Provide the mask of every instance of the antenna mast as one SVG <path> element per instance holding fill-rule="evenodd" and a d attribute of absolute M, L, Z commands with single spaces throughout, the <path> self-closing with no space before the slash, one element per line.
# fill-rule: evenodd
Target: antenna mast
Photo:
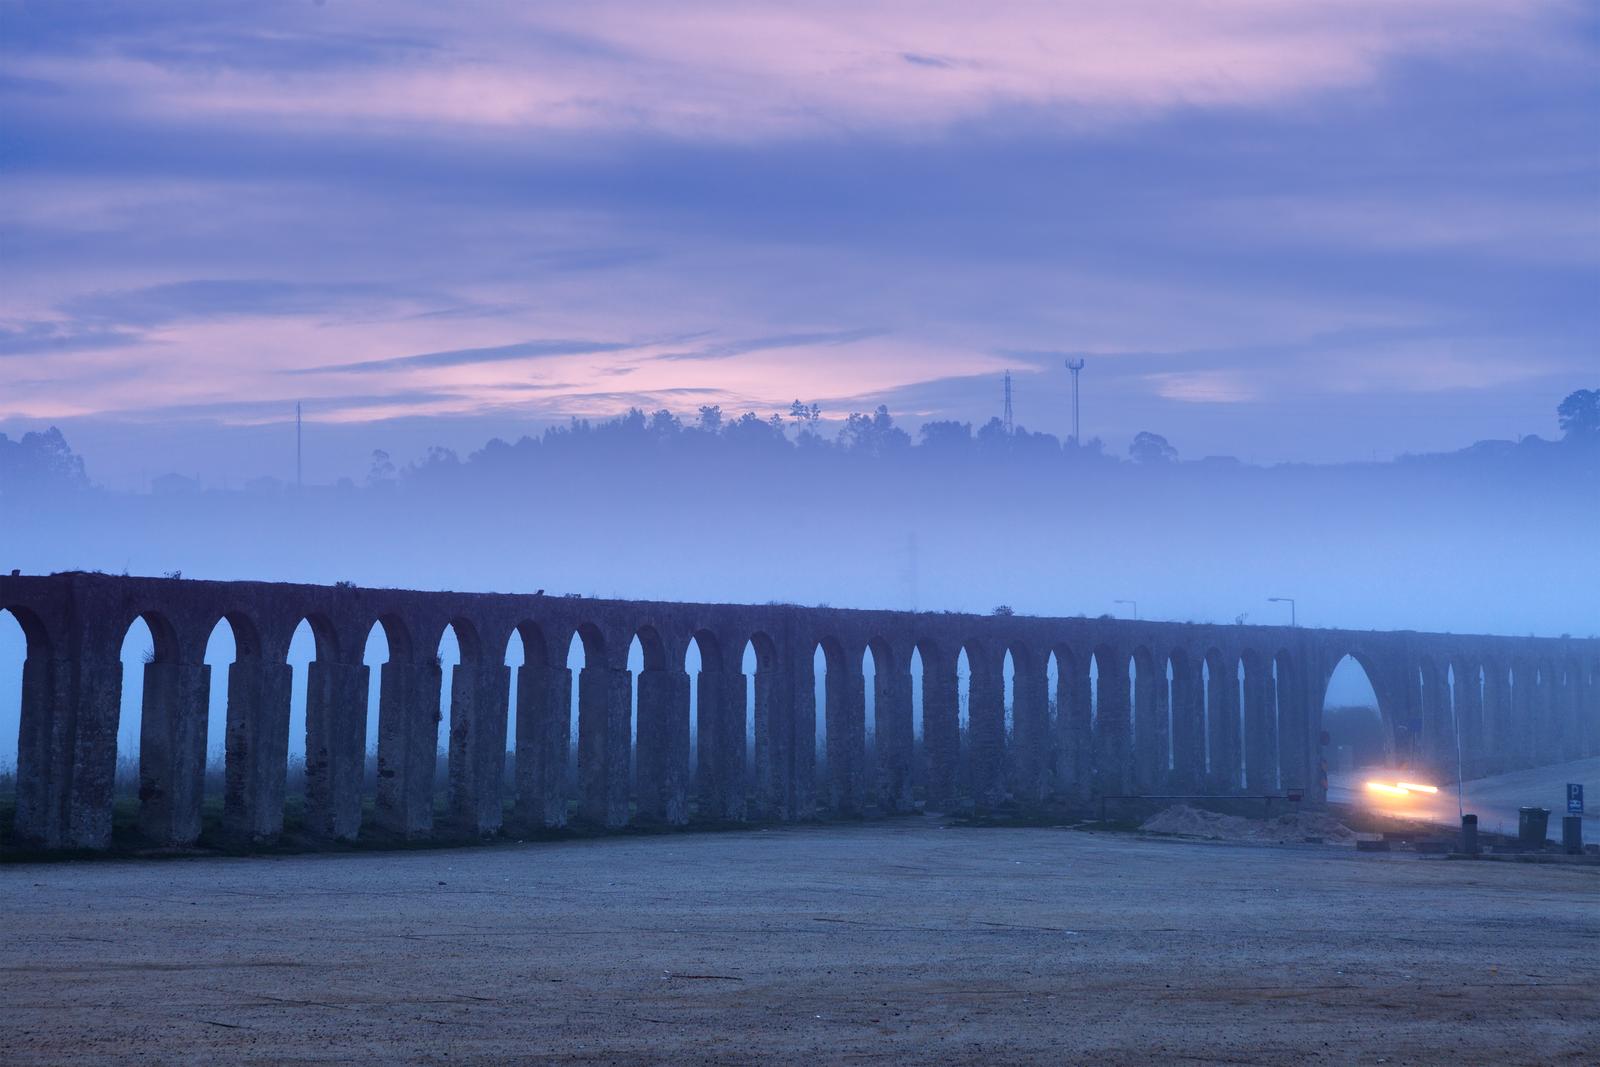
<path fill-rule="evenodd" d="M 302 416 L 301 402 L 296 402 L 296 489 L 303 488 Z"/>
<path fill-rule="evenodd" d="M 1065 365 L 1072 375 L 1073 429 L 1071 442 L 1075 446 L 1080 445 L 1079 374 L 1086 362 L 1080 358 L 1075 360 L 1071 359 L 1066 360 Z"/>
<path fill-rule="evenodd" d="M 1004 375 L 1004 397 L 1003 420 L 1005 432 L 1008 437 L 1013 436 L 1014 432 L 1012 393 L 1012 376 L 1008 369 Z"/>

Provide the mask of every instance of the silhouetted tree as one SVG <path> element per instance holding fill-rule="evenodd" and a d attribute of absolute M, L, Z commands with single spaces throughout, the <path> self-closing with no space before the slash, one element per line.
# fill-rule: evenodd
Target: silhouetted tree
<path fill-rule="evenodd" d="M 705 432 L 716 434 L 720 431 L 723 421 L 723 416 L 720 405 L 700 405 L 699 410 L 698 428 Z"/>
<path fill-rule="evenodd" d="M 652 435 L 659 440 L 667 440 L 678 436 L 683 430 L 682 422 L 676 415 L 664 408 L 653 413 L 650 418 L 648 427 Z"/>
<path fill-rule="evenodd" d="M 796 444 L 809 449 L 824 444 L 819 431 L 821 415 L 820 406 L 815 403 L 808 405 L 797 399 L 791 405 L 789 418 L 796 428 Z"/>
<path fill-rule="evenodd" d="M 1171 446 L 1164 436 L 1147 431 L 1141 431 L 1135 437 L 1129 448 L 1129 453 L 1134 462 L 1142 464 L 1162 464 L 1174 462 L 1178 459 L 1177 450 Z"/>
<path fill-rule="evenodd" d="M 880 457 L 890 455 L 910 447 L 911 442 L 908 434 L 894 426 L 892 417 L 885 405 L 881 405 L 870 415 L 851 412 L 839 436 L 840 443 L 850 451 L 863 453 Z"/>
<path fill-rule="evenodd" d="M 377 449 L 371 453 L 369 470 L 366 481 L 369 486 L 375 487 L 393 482 L 396 476 L 396 468 L 388 451 Z"/>
<path fill-rule="evenodd" d="M 1583 440 L 1590 441 L 1600 439 L 1600 390 L 1582 389 L 1569 394 L 1560 404 L 1557 409 L 1559 425 L 1565 438 L 1572 440 Z"/>
<path fill-rule="evenodd" d="M 1011 440 L 1005 429 L 1003 421 L 998 417 L 993 417 L 978 430 L 975 436 L 976 443 L 981 453 L 992 458 L 1002 456 L 1010 451 Z"/>
<path fill-rule="evenodd" d="M 941 454 L 964 454 L 970 451 L 974 443 L 971 424 L 952 420 L 942 420 L 924 424 L 921 429 L 922 447 L 934 450 Z"/>
<path fill-rule="evenodd" d="M 18 441 L 12 441 L 4 434 L 0 434 L 0 492 L 44 491 L 87 488 L 88 481 L 83 460 L 73 452 L 59 429 L 53 426 L 43 432 L 26 432 Z"/>

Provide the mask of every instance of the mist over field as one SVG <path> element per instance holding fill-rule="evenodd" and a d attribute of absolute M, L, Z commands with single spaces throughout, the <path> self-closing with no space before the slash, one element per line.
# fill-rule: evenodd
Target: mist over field
<path fill-rule="evenodd" d="M 1257 466 L 1218 456 L 1191 463 L 1153 434 L 1119 458 L 1094 441 L 1079 449 L 1047 435 L 942 420 L 908 432 L 886 411 L 854 415 L 832 433 L 808 413 L 786 419 L 732 418 L 710 409 L 687 422 L 664 412 L 558 426 L 510 443 L 499 439 L 463 456 L 442 448 L 409 460 L 375 450 L 364 473 L 302 488 L 264 477 L 237 491 L 205 490 L 178 473 L 157 478 L 150 493 L 95 489 L 91 470 L 62 437 L 45 433 L 10 443 L 4 501 L 23 519 L 6 525 L 0 563 L 32 574 L 74 569 L 186 576 L 651 599 L 750 602 L 987 613 L 1002 605 L 1022 614 L 1072 616 L 1139 612 L 1143 618 L 1283 625 L 1288 607 L 1267 597 L 1294 597 L 1301 626 L 1585 636 L 1599 629 L 1600 448 L 1590 433 L 1493 443 L 1385 463 Z M 0 759 L 14 754 L 23 641 L 7 616 L 0 672 Z M 1361 673 L 1337 674 L 1329 704 L 1363 703 L 1371 694 Z M 125 692 L 124 747 L 137 738 L 137 693 Z M 220 626 L 208 659 L 231 660 L 231 636 Z M 139 658 L 140 633 L 124 648 L 130 663 Z"/>

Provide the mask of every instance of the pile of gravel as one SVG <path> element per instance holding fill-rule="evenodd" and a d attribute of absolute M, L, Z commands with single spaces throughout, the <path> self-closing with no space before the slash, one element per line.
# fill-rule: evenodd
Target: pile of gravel
<path fill-rule="evenodd" d="M 1209 840 L 1274 843 L 1300 843 L 1309 838 L 1319 838 L 1326 843 L 1353 844 L 1357 834 L 1327 814 L 1319 812 L 1291 812 L 1266 821 L 1221 814 L 1178 804 L 1160 812 L 1145 821 L 1140 828 L 1144 831 Z"/>

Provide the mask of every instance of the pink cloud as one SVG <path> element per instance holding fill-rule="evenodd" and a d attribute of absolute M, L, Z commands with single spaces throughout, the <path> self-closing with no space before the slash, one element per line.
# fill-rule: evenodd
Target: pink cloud
<path fill-rule="evenodd" d="M 92 88 L 114 105 L 182 119 L 210 115 L 297 122 L 426 124 L 478 129 L 652 129 L 682 136 L 761 139 L 864 129 L 928 132 L 1011 105 L 1055 110 L 1064 121 L 1094 124 L 1191 107 L 1267 106 L 1321 91 L 1374 83 L 1386 62 L 1402 56 L 1494 49 L 1556 56 L 1567 51 L 1560 30 L 1573 5 L 1485 0 L 1250 0 L 1216 4 L 1179 0 L 1080 0 L 1076 2 L 755 4 L 696 0 L 670 5 L 630 0 L 581 5 L 354 3 L 276 10 L 261 31 L 336 36 L 394 30 L 434 42 L 437 51 L 292 71 L 215 63 L 163 63 L 127 55 L 19 59 L 17 73 Z"/>

